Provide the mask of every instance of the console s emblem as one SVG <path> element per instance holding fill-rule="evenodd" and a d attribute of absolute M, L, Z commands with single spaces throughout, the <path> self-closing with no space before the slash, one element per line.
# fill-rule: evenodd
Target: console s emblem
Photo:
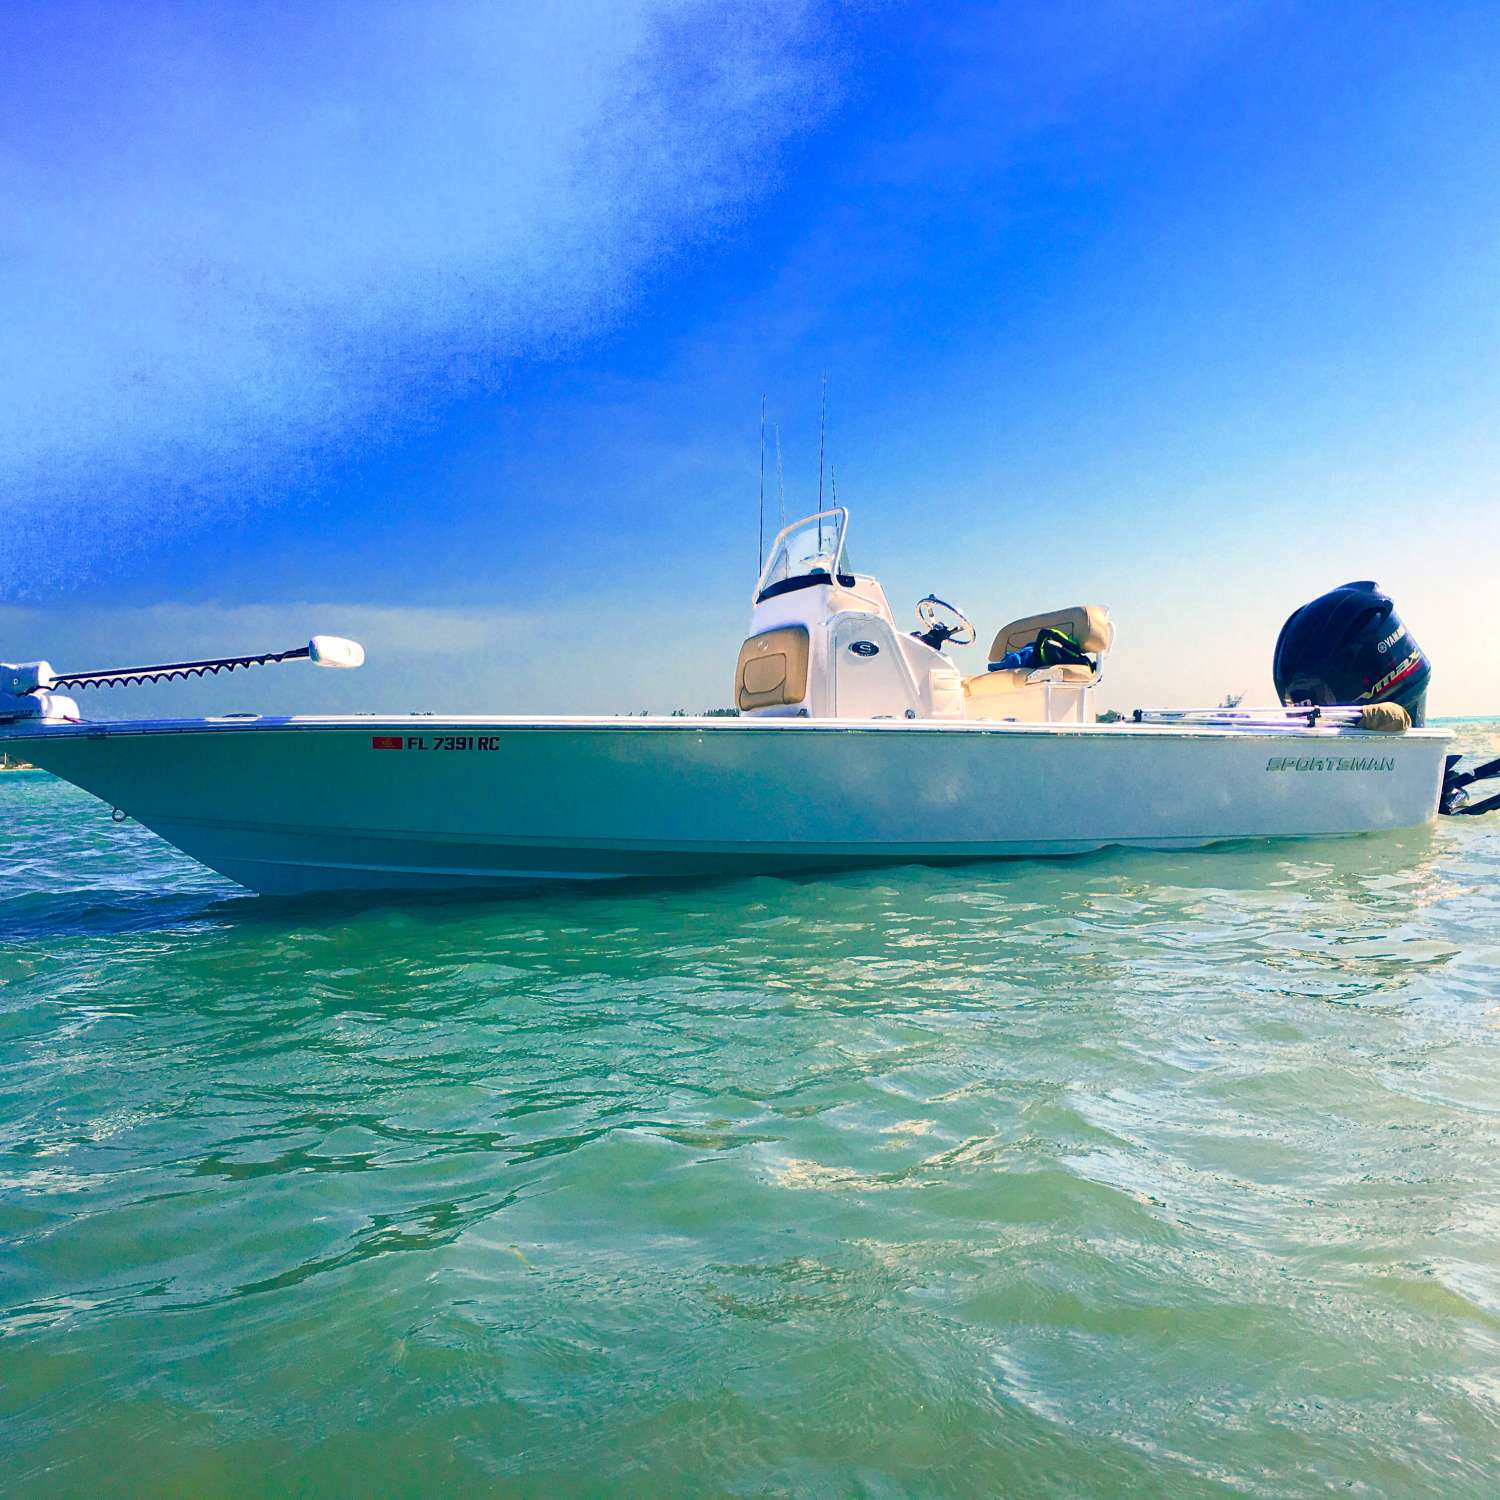
<path fill-rule="evenodd" d="M 851 653 L 861 657 L 873 657 L 879 654 L 879 645 L 866 640 L 859 640 L 850 644 L 849 649 Z"/>

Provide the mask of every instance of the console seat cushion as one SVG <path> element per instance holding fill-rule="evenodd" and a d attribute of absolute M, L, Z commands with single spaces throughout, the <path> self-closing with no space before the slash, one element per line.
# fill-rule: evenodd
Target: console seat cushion
<path fill-rule="evenodd" d="M 1009 669 L 985 672 L 966 677 L 963 682 L 964 695 L 967 699 L 996 697 L 1039 686 L 1047 680 L 1066 684 L 1087 686 L 1095 681 L 1095 675 L 1089 668 L 1075 664 L 1066 664 L 1044 669 Z M 1039 677 L 1039 681 L 1031 682 L 1032 677 Z"/>
<path fill-rule="evenodd" d="M 760 708 L 800 704 L 807 696 L 809 661 L 809 632 L 804 626 L 790 626 L 767 631 L 747 639 L 741 649 L 736 672 L 736 704 L 742 712 Z"/>
<path fill-rule="evenodd" d="M 1113 642 L 1114 627 L 1107 610 L 1101 605 L 1078 605 L 1070 608 L 1018 619 L 1004 626 L 996 635 L 989 654 L 989 660 L 997 661 L 1010 651 L 1018 649 L 1034 641 L 1038 633 L 1045 628 L 1057 629 L 1076 640 L 1081 650 L 1093 654 L 1107 654 Z"/>

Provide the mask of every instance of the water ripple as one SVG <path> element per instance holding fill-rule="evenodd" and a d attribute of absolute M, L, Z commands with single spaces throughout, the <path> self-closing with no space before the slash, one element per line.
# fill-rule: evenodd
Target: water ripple
<path fill-rule="evenodd" d="M 48 777 L 7 776 L 0 787 L 0 1140 L 0 1455 L 19 1493 L 331 1493 L 355 1463 L 394 1492 L 967 1495 L 1491 1495 L 1500 1483 L 1500 821 L 1464 820 L 1389 838 L 1153 855 L 574 893 L 515 901 L 282 904 L 247 898 Z M 1496 753 L 1500 731 L 1468 730 L 1475 753 Z"/>

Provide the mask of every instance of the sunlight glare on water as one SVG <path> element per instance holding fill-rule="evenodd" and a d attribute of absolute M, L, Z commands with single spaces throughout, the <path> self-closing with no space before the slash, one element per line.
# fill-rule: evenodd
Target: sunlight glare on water
<path fill-rule="evenodd" d="M 37 773 L 0 776 L 0 1491 L 20 1495 L 438 1495 L 458 1488 L 511 1495 L 1493 1496 L 1500 1473 L 1500 817 L 1349 841 L 557 894 L 506 900 L 281 905 L 244 895 L 75 790 Z M 1500 730 L 1465 725 L 1464 749 L 1497 754 Z"/>

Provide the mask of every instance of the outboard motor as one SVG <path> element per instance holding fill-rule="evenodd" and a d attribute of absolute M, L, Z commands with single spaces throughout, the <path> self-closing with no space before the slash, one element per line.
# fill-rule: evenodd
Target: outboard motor
<path fill-rule="evenodd" d="M 1395 611 L 1393 601 L 1368 580 L 1348 583 L 1303 606 L 1287 619 L 1276 644 L 1272 673 L 1277 693 L 1283 704 L 1344 705 L 1391 702 L 1405 707 L 1415 727 L 1424 723 L 1426 694 L 1431 672 L 1429 661 Z"/>

